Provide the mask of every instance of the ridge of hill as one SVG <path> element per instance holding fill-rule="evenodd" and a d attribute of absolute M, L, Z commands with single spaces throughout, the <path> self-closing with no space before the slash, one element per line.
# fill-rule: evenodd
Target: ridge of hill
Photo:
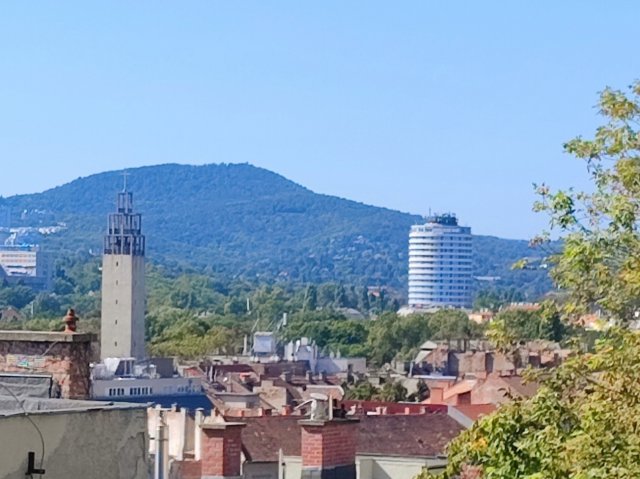
<path fill-rule="evenodd" d="M 423 220 L 418 216 L 316 193 L 273 172 L 247 164 L 211 164 L 198 166 L 170 164 L 127 169 L 129 189 L 134 193 L 134 210 L 143 214 L 143 229 L 147 237 L 148 257 L 157 263 L 217 273 L 227 276 L 266 280 L 283 279 L 298 282 L 319 282 L 334 281 L 354 284 L 383 285 L 403 289 L 406 285 L 408 237 L 410 226 Z M 12 226 L 30 227 L 65 224 L 66 228 L 39 241 L 48 249 L 64 252 L 84 250 L 100 251 L 108 212 L 114 211 L 116 194 L 122 187 L 122 171 L 110 171 L 81 178 L 40 193 L 0 198 L 0 207 L 9 208 L 14 219 Z M 511 240 L 475 235 L 474 239 L 476 276 L 500 276 L 499 285 L 513 287 L 530 298 L 545 292 L 551 287 L 546 272 L 542 270 L 511 271 L 510 265 L 523 257 L 537 256 L 525 240 Z"/>

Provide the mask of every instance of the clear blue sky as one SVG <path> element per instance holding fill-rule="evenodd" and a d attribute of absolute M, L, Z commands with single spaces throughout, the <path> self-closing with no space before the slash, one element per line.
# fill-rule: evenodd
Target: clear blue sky
<path fill-rule="evenodd" d="M 544 220 L 531 213 L 532 182 L 545 181 L 555 186 L 585 185 L 582 164 L 562 153 L 562 142 L 580 133 L 588 135 L 599 122 L 594 107 L 598 91 L 607 85 L 622 88 L 639 76 L 637 33 L 640 3 L 633 1 L 440 2 L 418 1 L 221 1 L 183 2 L 60 2 L 5 2 L 0 8 L 0 196 L 39 191 L 100 171 L 162 163 L 247 162 L 273 170 L 315 191 L 420 214 L 429 210 L 454 212 L 477 233 L 524 239 L 538 232 Z"/>

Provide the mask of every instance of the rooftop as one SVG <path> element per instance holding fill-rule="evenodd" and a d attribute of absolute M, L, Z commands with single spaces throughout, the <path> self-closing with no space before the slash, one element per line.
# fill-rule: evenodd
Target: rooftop
<path fill-rule="evenodd" d="M 149 404 L 119 403 L 100 401 L 93 401 L 61 399 L 21 398 L 19 401 L 11 395 L 0 395 L 0 416 L 6 417 L 23 415 L 27 412 L 29 415 L 38 414 L 80 412 L 121 409 L 146 409 Z"/>
<path fill-rule="evenodd" d="M 357 454 L 366 455 L 378 455 L 402 457 L 435 457 L 444 455 L 446 445 L 464 429 L 459 423 L 445 413 L 429 413 L 423 414 L 366 416 L 359 416 L 358 431 Z M 299 423 L 300 417 L 290 416 L 262 416 L 264 417 L 242 418 L 247 425 L 242 432 L 243 449 L 248 459 L 253 462 L 274 462 L 278 460 L 278 452 L 281 448 L 285 456 L 301 456 L 301 432 Z"/>
<path fill-rule="evenodd" d="M 11 330 L 0 330 L 0 341 L 12 341 L 35 342 L 77 343 L 78 342 L 90 342 L 96 339 L 95 335 L 91 333 L 75 333 L 57 332 L 35 331 Z"/>
<path fill-rule="evenodd" d="M 471 420 L 475 421 L 483 417 L 492 413 L 497 410 L 497 406 L 494 404 L 466 404 L 460 405 L 452 406 L 463 414 Z"/>
<path fill-rule="evenodd" d="M 540 386 L 540 383 L 533 381 L 526 381 L 523 377 L 519 376 L 504 376 L 497 378 L 505 383 L 508 390 L 511 394 L 515 394 L 522 397 L 527 398 L 531 397 L 535 395 Z"/>

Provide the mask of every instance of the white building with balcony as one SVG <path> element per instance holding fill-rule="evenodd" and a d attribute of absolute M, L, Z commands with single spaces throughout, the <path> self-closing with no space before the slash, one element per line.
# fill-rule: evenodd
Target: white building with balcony
<path fill-rule="evenodd" d="M 455 215 L 447 214 L 427 217 L 425 224 L 412 226 L 409 239 L 409 277 L 408 290 L 409 308 L 424 309 L 454 307 L 459 308 L 472 306 L 472 275 L 473 261 L 471 228 L 459 226 Z"/>

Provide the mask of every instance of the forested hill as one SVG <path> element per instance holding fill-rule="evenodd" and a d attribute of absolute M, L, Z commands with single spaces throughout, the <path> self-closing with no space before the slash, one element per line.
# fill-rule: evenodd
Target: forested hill
<path fill-rule="evenodd" d="M 174 264 L 219 272 L 225 275 L 270 279 L 279 278 L 305 282 L 339 281 L 347 283 L 404 287 L 407 273 L 407 239 L 410 226 L 420 221 L 420 217 L 313 192 L 275 173 L 246 164 L 194 166 L 167 164 L 129 170 L 128 185 L 134 196 L 134 209 L 142 214 L 150 259 L 159 263 Z M 0 206 L 9 207 L 13 218 L 12 226 L 45 226 L 57 223 L 67 224 L 62 232 L 47 236 L 43 243 L 51 249 L 100 251 L 107 213 L 113 211 L 116 193 L 122 188 L 122 171 L 92 175 L 37 194 L 13 196 L 0 200 Z M 545 271 L 510 271 L 510 265 L 519 258 L 532 255 L 525 241 L 516 241 L 476 236 L 476 271 L 478 275 L 502 276 L 504 283 L 523 291 L 541 291 L 548 287 Z"/>

